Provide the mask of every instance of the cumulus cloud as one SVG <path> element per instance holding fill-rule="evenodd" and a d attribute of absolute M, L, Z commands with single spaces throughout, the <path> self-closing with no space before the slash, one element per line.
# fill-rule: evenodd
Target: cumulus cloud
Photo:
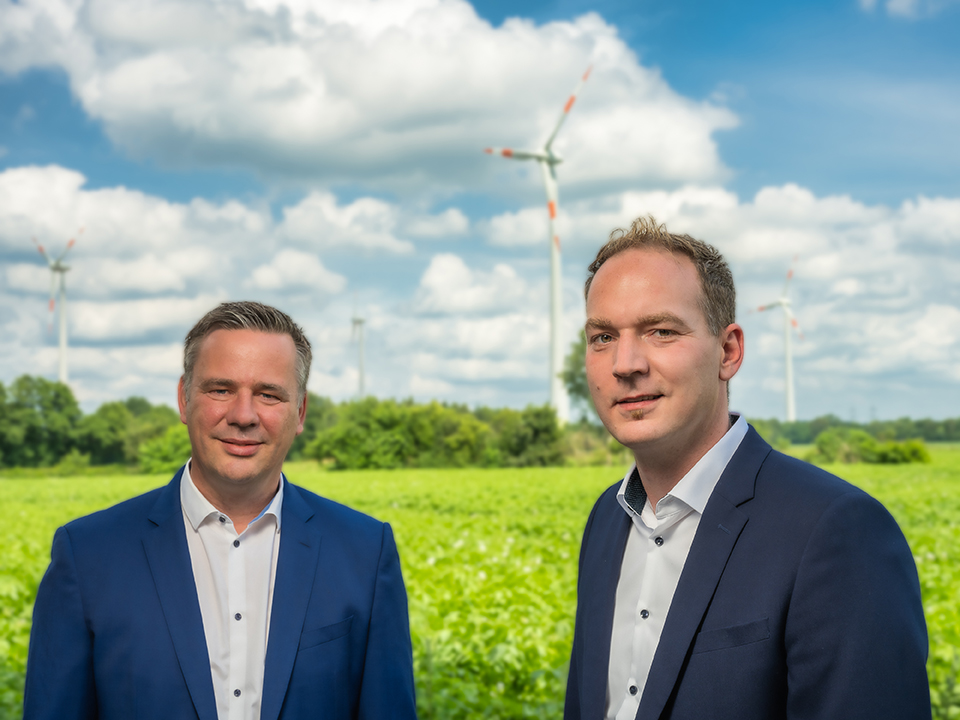
<path fill-rule="evenodd" d="M 288 288 L 309 287 L 332 294 L 340 293 L 346 285 L 346 278 L 326 269 L 314 255 L 294 250 L 283 250 L 267 264 L 255 269 L 248 286 L 262 289 L 273 290 Z"/>
<path fill-rule="evenodd" d="M 398 214 L 396 207 L 375 198 L 362 198 L 343 206 L 339 205 L 334 195 L 328 192 L 313 192 L 295 206 L 284 209 L 284 219 L 279 231 L 288 238 L 321 247 L 345 247 L 366 250 L 383 250 L 394 253 L 412 253 L 413 247 L 409 241 L 399 239 L 393 234 Z"/>
<path fill-rule="evenodd" d="M 416 308 L 420 313 L 459 314 L 488 313 L 530 303 L 530 291 L 525 281 L 520 278 L 514 268 L 504 263 L 498 263 L 488 273 L 471 269 L 461 257 L 447 253 L 435 255 L 421 278 L 417 295 Z"/>
<path fill-rule="evenodd" d="M 886 0 L 882 5 L 890 16 L 908 19 L 914 19 L 932 17 L 947 9 L 949 6 L 957 4 L 957 0 Z M 878 5 L 877 0 L 859 0 L 860 7 L 866 11 L 873 11 Z"/>
<path fill-rule="evenodd" d="M 192 0 L 6 0 L 0 4 L 0 69 L 13 74 L 34 67 L 60 67 L 68 74 L 72 90 L 87 113 L 102 123 L 112 140 L 134 155 L 185 166 L 246 166 L 266 176 L 313 182 L 368 182 L 404 194 L 447 192 L 465 187 L 512 191 L 527 184 L 516 166 L 481 155 L 484 145 L 540 146 L 554 124 L 575 81 L 590 63 L 595 68 L 574 113 L 558 138 L 556 149 L 567 158 L 560 175 L 581 188 L 714 180 L 724 175 L 712 134 L 737 123 L 731 111 L 714 103 L 690 100 L 674 92 L 656 70 L 644 67 L 611 25 L 592 12 L 573 20 L 540 25 L 514 18 L 495 28 L 479 17 L 465 0 L 341 0 L 319 3 L 296 0 Z"/>
<path fill-rule="evenodd" d="M 404 221 L 403 226 L 405 233 L 411 236 L 427 239 L 448 239 L 468 233 L 470 221 L 459 208 L 449 208 L 435 215 L 415 215 Z"/>

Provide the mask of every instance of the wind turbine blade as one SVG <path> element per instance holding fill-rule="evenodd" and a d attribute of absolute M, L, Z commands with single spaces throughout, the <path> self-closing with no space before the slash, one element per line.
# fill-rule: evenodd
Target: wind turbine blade
<path fill-rule="evenodd" d="M 793 276 L 794 272 L 794 268 L 799 257 L 799 255 L 795 255 L 792 260 L 789 268 L 787 273 L 782 297 L 787 297 L 789 285 Z"/>
<path fill-rule="evenodd" d="M 547 159 L 543 153 L 539 153 L 527 151 L 520 151 L 507 148 L 487 148 L 483 151 L 488 154 L 499 155 L 507 158 L 520 160 L 535 159 Z"/>
<path fill-rule="evenodd" d="M 61 261 L 70 249 L 72 248 L 76 241 L 76 237 L 70 238 L 65 248 L 61 254 L 57 257 L 57 262 Z M 77 233 L 77 237 L 78 236 L 83 233 L 84 229 L 82 226 Z"/>
<path fill-rule="evenodd" d="M 39 243 L 35 237 L 31 239 L 36 246 L 39 252 L 44 258 L 48 262 L 48 266 L 53 264 L 46 252 L 42 244 Z"/>
<path fill-rule="evenodd" d="M 553 130 L 544 146 L 544 150 L 549 154 L 553 142 L 575 102 L 578 94 L 591 73 L 592 65 L 583 74 L 573 92 L 568 99 L 558 120 Z"/>

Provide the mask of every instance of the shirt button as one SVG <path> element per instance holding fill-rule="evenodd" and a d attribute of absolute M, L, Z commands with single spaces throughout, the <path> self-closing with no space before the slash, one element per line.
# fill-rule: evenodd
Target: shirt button
<path fill-rule="evenodd" d="M 221 515 L 219 518 L 219 522 L 221 523 L 225 523 L 226 522 L 226 518 L 225 517 Z M 239 692 L 238 690 L 237 692 Z"/>
<path fill-rule="evenodd" d="M 639 614 L 642 619 L 646 619 L 648 618 L 650 613 L 647 609 L 642 609 Z"/>
<path fill-rule="evenodd" d="M 629 693 L 634 696 L 638 693 L 638 689 L 636 685 L 631 685 L 629 688 Z"/>
<path fill-rule="evenodd" d="M 664 542 L 663 538 L 658 536 L 659 537 L 656 537 L 654 541 L 657 546 L 661 546 L 665 543 Z"/>
<path fill-rule="evenodd" d="M 235 689 L 234 692 L 234 696 L 236 697 L 240 697 L 241 695 L 241 690 L 239 689 Z"/>
<path fill-rule="evenodd" d="M 241 621 L 242 616 L 240 613 L 236 613 L 235 616 L 235 620 L 239 621 L 240 619 Z"/>
<path fill-rule="evenodd" d="M 240 545 L 240 541 L 238 540 L 234 540 L 233 542 L 233 546 L 235 547 L 239 547 Z"/>

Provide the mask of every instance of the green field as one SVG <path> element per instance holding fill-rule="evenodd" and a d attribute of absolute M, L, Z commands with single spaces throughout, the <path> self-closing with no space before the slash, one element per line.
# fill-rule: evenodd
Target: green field
<path fill-rule="evenodd" d="M 294 463 L 285 468 L 292 481 L 390 522 L 395 530 L 409 593 L 420 718 L 560 718 L 573 621 L 577 559 L 581 531 L 594 500 L 622 472 L 616 468 L 325 472 L 313 463 Z M 931 641 L 930 675 L 937 718 L 960 718 L 960 653 L 960 446 L 934 446 L 932 464 L 905 466 L 846 465 L 829 468 L 880 498 L 903 527 L 918 563 Z M 167 482 L 160 476 L 93 476 L 80 478 L 0 479 L 0 502 L 8 515 L 0 534 L 0 718 L 18 718 L 32 601 L 47 562 L 53 531 L 63 522 Z"/>

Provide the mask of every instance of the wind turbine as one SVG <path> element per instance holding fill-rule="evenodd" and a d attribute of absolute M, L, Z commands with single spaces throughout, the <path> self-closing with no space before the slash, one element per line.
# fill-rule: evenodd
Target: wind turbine
<path fill-rule="evenodd" d="M 352 321 L 352 330 L 351 339 L 357 339 L 358 343 L 358 368 L 359 372 L 358 385 L 358 397 L 361 399 L 365 397 L 365 382 L 364 359 L 364 326 L 365 320 L 355 312 Z"/>
<path fill-rule="evenodd" d="M 569 420 L 569 398 L 560 375 L 563 365 L 563 346 L 561 336 L 562 297 L 561 290 L 561 249 L 559 237 L 555 229 L 558 201 L 558 188 L 555 167 L 563 160 L 552 151 L 552 144 L 575 102 L 577 95 L 588 78 L 592 68 L 588 68 L 567 101 L 553 130 L 540 151 L 517 151 L 507 148 L 487 148 L 484 152 L 518 160 L 536 160 L 540 166 L 546 193 L 549 222 L 550 256 L 550 401 L 561 424 Z"/>
<path fill-rule="evenodd" d="M 781 297 L 775 301 L 759 307 L 756 311 L 761 312 L 779 307 L 783 309 L 784 329 L 785 370 L 786 416 L 788 422 L 796 422 L 795 394 L 793 371 L 791 334 L 794 329 L 802 340 L 803 336 L 799 329 L 798 323 L 792 311 L 790 298 L 788 293 L 790 282 L 793 276 L 793 263 L 787 273 L 786 279 Z M 797 256 L 792 262 L 796 262 Z"/>
<path fill-rule="evenodd" d="M 52 327 L 52 314 L 55 309 L 55 295 L 59 279 L 59 369 L 58 376 L 59 382 L 64 384 L 68 383 L 67 372 L 67 333 L 65 276 L 70 267 L 63 262 L 65 256 L 75 243 L 75 238 L 71 238 L 63 251 L 55 260 L 51 260 L 42 245 L 33 237 L 34 243 L 48 264 L 51 271 L 51 279 L 49 306 Z M 77 234 L 81 234 L 84 228 L 80 228 Z"/>

